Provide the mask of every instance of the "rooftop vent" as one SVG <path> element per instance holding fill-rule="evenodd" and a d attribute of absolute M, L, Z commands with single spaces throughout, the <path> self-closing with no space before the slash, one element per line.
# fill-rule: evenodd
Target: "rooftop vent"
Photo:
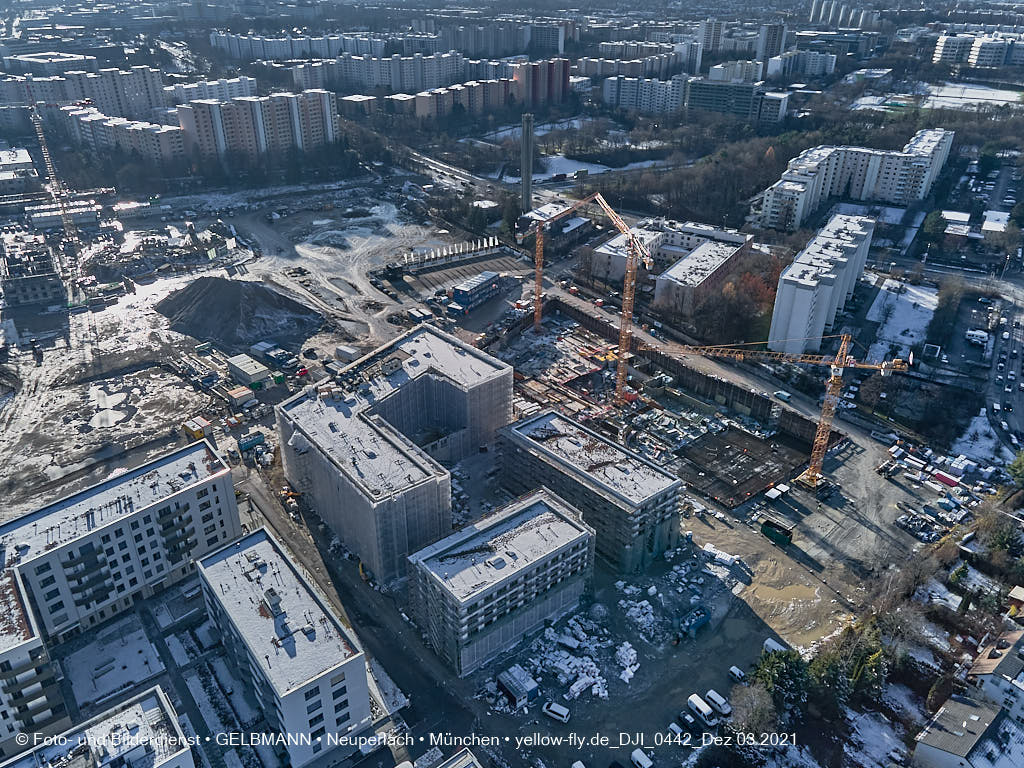
<path fill-rule="evenodd" d="M 283 610 L 281 606 L 281 598 L 278 592 L 272 587 L 265 590 L 263 600 L 266 605 L 272 614 L 272 615 L 277 616 L 283 613 Z"/>

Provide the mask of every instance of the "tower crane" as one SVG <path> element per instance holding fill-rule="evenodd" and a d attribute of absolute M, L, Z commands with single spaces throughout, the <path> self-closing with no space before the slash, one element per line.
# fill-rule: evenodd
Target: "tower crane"
<path fill-rule="evenodd" d="M 564 218 L 591 203 L 597 203 L 616 229 L 627 237 L 627 252 L 622 295 L 622 308 L 620 317 L 618 362 L 616 376 L 615 398 L 623 403 L 628 372 L 628 359 L 632 341 L 632 324 L 637 272 L 640 261 L 649 269 L 653 263 L 650 253 L 642 241 L 610 206 L 600 193 L 593 193 L 546 220 L 538 223 L 535 230 L 534 331 L 540 332 L 542 320 L 542 309 L 545 226 Z"/>
<path fill-rule="evenodd" d="M 685 354 L 693 354 L 708 357 L 720 357 L 742 361 L 748 359 L 767 360 L 829 367 L 829 374 L 826 380 L 826 390 L 807 468 L 796 481 L 814 490 L 821 486 L 824 480 L 822 469 L 824 458 L 827 451 L 832 425 L 842 386 L 842 379 L 845 369 L 874 370 L 884 377 L 896 372 L 906 372 L 913 361 L 912 353 L 908 360 L 896 359 L 875 363 L 856 360 L 851 353 L 852 337 L 842 333 L 838 350 L 834 356 L 777 352 L 740 346 L 697 346 L 679 345 L 672 348 Z"/>
<path fill-rule="evenodd" d="M 70 257 L 72 272 L 77 272 L 77 260 L 79 245 L 79 234 L 69 209 L 69 195 L 67 189 L 57 174 L 46 140 L 41 117 L 36 103 L 29 92 L 28 104 L 30 112 L 30 119 L 33 125 L 39 144 L 49 182 L 49 191 L 60 213 L 65 239 L 65 246 L 66 252 Z"/>

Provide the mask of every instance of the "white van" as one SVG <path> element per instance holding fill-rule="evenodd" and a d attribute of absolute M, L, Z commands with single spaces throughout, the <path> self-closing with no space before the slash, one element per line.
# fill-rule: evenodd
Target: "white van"
<path fill-rule="evenodd" d="M 653 762 L 641 749 L 637 748 L 631 754 L 631 761 L 635 768 L 653 768 Z"/>
<path fill-rule="evenodd" d="M 557 703 L 551 702 L 546 702 L 542 708 L 543 713 L 550 717 L 563 723 L 568 723 L 570 716 L 570 710 L 566 707 Z"/>
<path fill-rule="evenodd" d="M 737 683 L 744 683 L 746 680 L 746 675 L 741 669 L 736 666 L 731 666 L 728 671 L 730 677 Z"/>
<path fill-rule="evenodd" d="M 789 649 L 771 638 L 767 638 L 763 644 L 763 648 L 764 652 L 787 652 Z"/>
<path fill-rule="evenodd" d="M 586 768 L 585 764 L 581 761 L 576 761 L 572 763 L 571 768 Z"/>
<path fill-rule="evenodd" d="M 713 689 L 709 689 L 706 694 L 705 698 L 708 704 L 721 715 L 727 718 L 731 713 L 731 707 L 726 699 Z"/>
<path fill-rule="evenodd" d="M 711 707 L 700 697 L 696 694 L 692 694 L 687 701 L 689 707 L 694 714 L 708 727 L 713 727 L 717 725 L 719 721 Z"/>

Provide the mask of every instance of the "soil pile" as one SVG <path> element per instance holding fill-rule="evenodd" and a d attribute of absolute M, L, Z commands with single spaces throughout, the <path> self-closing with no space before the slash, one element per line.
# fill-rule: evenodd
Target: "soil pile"
<path fill-rule="evenodd" d="M 232 280 L 219 277 L 200 277 L 187 286 L 171 294 L 156 304 L 155 309 L 170 320 L 170 329 L 203 341 L 212 341 L 225 348 L 242 349 L 265 339 L 287 348 L 297 348 L 322 325 L 323 319 L 319 313 L 270 288 L 256 282 Z"/>

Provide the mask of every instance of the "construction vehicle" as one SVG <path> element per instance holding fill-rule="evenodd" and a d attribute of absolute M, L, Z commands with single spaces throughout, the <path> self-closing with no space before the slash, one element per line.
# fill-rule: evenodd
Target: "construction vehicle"
<path fill-rule="evenodd" d="M 792 543 L 792 536 L 795 529 L 795 524 L 785 518 L 773 514 L 763 509 L 758 515 L 758 520 L 761 533 L 774 542 L 782 546 Z"/>
<path fill-rule="evenodd" d="M 638 263 L 642 262 L 649 270 L 653 263 L 651 256 L 645 245 L 599 193 L 594 193 L 574 203 L 563 211 L 542 222 L 538 222 L 535 233 L 534 331 L 540 333 L 542 322 L 543 279 L 545 227 L 567 216 L 592 203 L 597 203 L 616 229 L 627 237 L 628 243 L 622 294 L 622 307 L 620 316 L 619 347 L 615 394 L 616 402 L 623 403 L 626 399 L 625 387 L 628 375 L 628 360 L 631 351 L 633 312 Z"/>

